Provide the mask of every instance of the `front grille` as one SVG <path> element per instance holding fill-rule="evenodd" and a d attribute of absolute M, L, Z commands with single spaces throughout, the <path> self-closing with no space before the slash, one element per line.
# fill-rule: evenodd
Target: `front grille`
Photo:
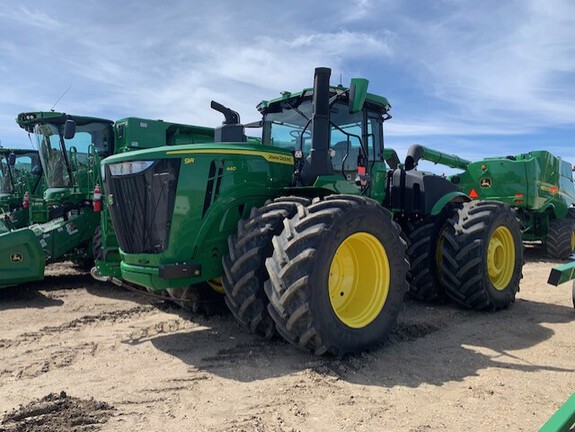
<path fill-rule="evenodd" d="M 143 171 L 134 174 L 112 175 L 109 164 L 105 166 L 106 171 L 105 182 L 106 193 L 113 196 L 108 200 L 111 218 L 121 249 L 127 253 L 161 253 L 167 248 L 174 206 L 179 168 L 181 159 L 163 159 L 154 162 L 151 166 Z"/>

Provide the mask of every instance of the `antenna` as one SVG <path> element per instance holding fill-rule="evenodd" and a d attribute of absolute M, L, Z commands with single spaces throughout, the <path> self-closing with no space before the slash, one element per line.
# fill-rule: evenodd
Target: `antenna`
<path fill-rule="evenodd" d="M 70 89 L 72 87 L 71 83 L 66 90 L 63 93 L 57 100 L 49 111 L 53 112 L 56 105 L 66 94 Z"/>

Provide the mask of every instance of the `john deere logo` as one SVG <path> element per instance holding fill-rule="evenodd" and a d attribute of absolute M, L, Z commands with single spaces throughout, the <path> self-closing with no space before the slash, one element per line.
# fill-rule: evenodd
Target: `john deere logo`
<path fill-rule="evenodd" d="M 114 198 L 112 194 L 108 194 L 107 198 L 107 202 L 109 206 L 112 206 L 114 203 Z"/>
<path fill-rule="evenodd" d="M 489 178 L 482 178 L 480 181 L 480 187 L 483 188 L 490 188 L 492 185 L 492 180 Z"/>
<path fill-rule="evenodd" d="M 19 262 L 23 261 L 23 255 L 20 253 L 12 253 L 10 257 L 10 260 L 13 262 Z"/>

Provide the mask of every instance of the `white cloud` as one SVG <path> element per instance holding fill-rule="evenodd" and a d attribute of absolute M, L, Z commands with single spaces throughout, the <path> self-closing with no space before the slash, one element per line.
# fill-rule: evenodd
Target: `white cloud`
<path fill-rule="evenodd" d="M 566 0 L 498 2 L 494 0 L 473 3 L 453 0 L 413 3 L 394 0 L 334 0 L 329 6 L 295 0 L 288 9 L 282 3 L 245 0 L 241 8 L 230 2 L 195 1 L 192 9 L 188 1 L 174 0 L 169 7 L 150 1 L 113 3 L 109 0 L 74 2 L 65 7 L 47 6 L 45 2 L 32 0 L 24 5 L 13 0 L 0 4 L 0 80 L 3 85 L 0 102 L 9 116 L 0 117 L 0 138 L 21 136 L 12 118 L 21 110 L 48 109 L 71 83 L 73 87 L 56 108 L 65 111 L 116 119 L 130 115 L 213 126 L 221 123 L 221 115 L 208 107 L 212 98 L 238 111 L 245 122 L 258 118 L 255 106 L 262 99 L 276 98 L 282 90 L 296 91 L 312 85 L 314 66 L 332 67 L 332 83 L 362 75 L 370 80 L 370 91 L 391 97 L 394 119 L 386 124 L 386 134 L 395 141 L 445 142 L 448 150 L 456 140 L 444 137 L 474 137 L 488 142 L 496 134 L 503 143 L 508 136 L 535 133 L 540 128 L 574 124 L 575 4 Z"/>
<path fill-rule="evenodd" d="M 485 122 L 505 120 L 509 123 L 523 121 L 528 124 L 559 124 L 572 123 L 575 116 L 575 106 L 573 102 L 573 80 L 568 76 L 575 71 L 575 4 L 564 1 L 554 0 L 551 6 L 536 1 L 503 3 L 489 6 L 489 13 L 481 6 L 466 4 L 461 8 L 449 14 L 438 23 L 426 23 L 419 36 L 424 43 L 417 52 L 431 79 L 430 94 L 457 106 L 461 116 Z M 412 24 L 422 27 L 419 21 Z"/>
<path fill-rule="evenodd" d="M 8 4 L 4 4 L 4 8 L 0 12 L 0 17 L 5 17 L 23 24 L 51 30 L 61 28 L 62 24 L 57 20 L 53 18 L 46 13 L 40 10 L 31 10 L 25 6 L 14 7 Z"/>

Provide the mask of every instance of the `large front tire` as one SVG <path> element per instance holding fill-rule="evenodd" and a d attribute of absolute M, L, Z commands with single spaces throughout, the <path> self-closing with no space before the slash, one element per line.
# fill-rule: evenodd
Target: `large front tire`
<path fill-rule="evenodd" d="M 523 249 L 520 229 L 513 210 L 507 204 L 490 201 L 473 201 L 463 204 L 449 221 L 443 235 L 443 253 L 440 276 L 448 296 L 457 303 L 465 307 L 477 310 L 498 310 L 506 308 L 515 300 L 515 296 L 519 289 L 519 282 L 522 277 Z"/>
<path fill-rule="evenodd" d="M 395 326 L 407 287 L 406 276 L 408 264 L 405 258 L 406 243 L 400 236 L 400 228 L 392 219 L 391 213 L 372 200 L 359 196 L 332 195 L 307 207 L 300 206 L 296 216 L 285 220 L 283 233 L 273 239 L 274 253 L 265 263 L 271 278 L 266 284 L 265 290 L 270 302 L 268 308 L 279 332 L 286 340 L 299 348 L 320 355 L 328 353 L 340 356 L 346 353 L 360 351 L 384 340 Z"/>
<path fill-rule="evenodd" d="M 276 333 L 274 323 L 267 310 L 268 300 L 264 292 L 264 284 L 269 278 L 265 265 L 265 260 L 273 254 L 272 238 L 280 233 L 283 228 L 283 219 L 292 217 L 297 211 L 297 205 L 309 205 L 310 201 L 306 198 L 293 197 L 282 197 L 266 203 L 262 208 L 253 208 L 250 215 L 247 219 L 239 221 L 237 234 L 229 237 L 228 242 L 228 255 L 224 256 L 222 263 L 224 270 L 223 285 L 226 295 L 225 300 L 228 307 L 238 322 L 250 329 L 254 333 L 269 338 L 273 337 Z"/>

